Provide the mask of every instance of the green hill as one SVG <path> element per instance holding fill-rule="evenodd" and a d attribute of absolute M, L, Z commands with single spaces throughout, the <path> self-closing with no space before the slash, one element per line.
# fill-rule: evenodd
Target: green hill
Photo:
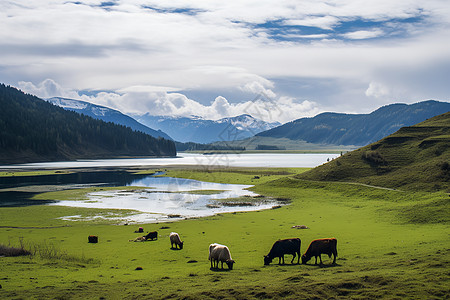
<path fill-rule="evenodd" d="M 0 163 L 4 164 L 46 161 L 102 158 L 124 156 L 175 156 L 176 152 L 173 141 L 153 137 L 124 126 L 106 122 L 60 108 L 34 96 L 26 94 L 14 88 L 0 84 Z"/>
<path fill-rule="evenodd" d="M 450 111 L 410 127 L 404 127 L 393 134 L 386 137 L 377 142 L 348 153 L 332 161 L 297 176 L 298 178 L 310 180 L 354 182 L 382 187 L 409 190 L 421 190 L 430 191 L 441 190 L 450 191 Z"/>

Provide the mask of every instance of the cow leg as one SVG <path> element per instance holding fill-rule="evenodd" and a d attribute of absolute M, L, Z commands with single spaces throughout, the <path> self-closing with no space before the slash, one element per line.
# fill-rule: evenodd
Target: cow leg
<path fill-rule="evenodd" d="M 225 268 L 223 266 L 223 261 L 221 261 L 221 269 Z"/>
<path fill-rule="evenodd" d="M 293 262 L 296 256 L 296 254 L 294 251 L 293 256 L 293 257 L 291 261 L 291 264 L 293 264 Z"/>
<path fill-rule="evenodd" d="M 300 261 L 300 252 L 297 252 L 297 256 L 298 254 L 297 258 L 298 258 L 297 264 L 300 264 L 299 259 Z"/>
<path fill-rule="evenodd" d="M 333 253 L 333 264 L 336 264 L 336 255 L 337 254 Z"/>
<path fill-rule="evenodd" d="M 317 256 L 315 256 L 315 265 L 317 265 Z"/>
<path fill-rule="evenodd" d="M 320 253 L 319 255 L 320 263 L 321 266 L 323 264 Z"/>
<path fill-rule="evenodd" d="M 284 255 L 282 255 L 282 264 L 284 265 L 285 264 Z"/>

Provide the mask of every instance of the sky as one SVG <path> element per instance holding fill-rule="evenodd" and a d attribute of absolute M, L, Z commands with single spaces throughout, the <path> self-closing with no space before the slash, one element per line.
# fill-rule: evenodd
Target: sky
<path fill-rule="evenodd" d="M 450 102 L 450 0 L 281 0 L 277 1 L 261 0 L 169 0 L 115 0 L 108 1 L 86 0 L 73 1 L 45 0 L 1 0 L 0 8 L 0 81 L 42 98 L 57 96 L 82 100 L 116 109 L 128 114 L 144 114 L 176 116 L 197 116 L 209 119 L 216 119 L 248 113 L 264 121 L 282 123 L 328 111 L 350 113 L 368 113 L 381 106 L 393 103 L 413 103 L 430 99 Z"/>

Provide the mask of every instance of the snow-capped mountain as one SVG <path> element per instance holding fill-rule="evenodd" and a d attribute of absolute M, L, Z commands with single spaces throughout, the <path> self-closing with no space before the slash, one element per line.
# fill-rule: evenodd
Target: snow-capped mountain
<path fill-rule="evenodd" d="M 219 141 L 232 141 L 244 139 L 253 136 L 258 133 L 275 127 L 281 124 L 277 122 L 269 123 L 257 119 L 247 114 L 240 115 L 235 117 L 225 118 L 217 120 L 207 120 L 196 116 L 186 117 L 152 116 L 148 113 L 140 116 L 133 116 L 141 123 L 153 128 L 161 130 L 168 133 L 175 141 L 185 142 L 208 143 Z"/>
<path fill-rule="evenodd" d="M 255 132 L 254 134 L 258 133 L 262 131 L 269 130 L 282 124 L 278 122 L 274 122 L 270 123 L 257 119 L 252 116 L 248 114 L 245 114 L 234 117 L 224 118 L 217 121 L 217 122 L 222 123 L 229 123 L 235 126 L 238 130 Z"/>
<path fill-rule="evenodd" d="M 51 103 L 57 106 L 64 108 L 65 110 L 69 110 L 108 122 L 123 125 L 131 128 L 134 130 L 143 132 L 150 135 L 154 137 L 160 137 L 171 140 L 172 138 L 164 132 L 160 130 L 155 130 L 151 128 L 140 123 L 131 117 L 120 112 L 116 110 L 79 100 L 56 97 L 51 98 L 46 100 Z"/>

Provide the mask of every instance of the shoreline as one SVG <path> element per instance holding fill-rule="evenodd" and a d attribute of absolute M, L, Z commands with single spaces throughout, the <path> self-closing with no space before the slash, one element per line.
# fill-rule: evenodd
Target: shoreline
<path fill-rule="evenodd" d="M 272 168 L 299 168 L 303 167 L 312 168 L 323 164 L 338 157 L 340 154 L 332 153 L 254 153 L 238 154 L 216 153 L 208 155 L 189 153 L 180 153 L 179 156 L 172 158 L 139 158 L 86 160 L 53 162 L 12 165 L 6 165 L 0 166 L 0 172 L 5 172 L 43 170 L 78 170 L 87 168 L 92 169 L 104 169 L 127 168 L 131 169 L 181 167 L 188 168 L 202 168 L 206 170 L 220 168 L 238 167 L 249 168 L 255 167 Z"/>

